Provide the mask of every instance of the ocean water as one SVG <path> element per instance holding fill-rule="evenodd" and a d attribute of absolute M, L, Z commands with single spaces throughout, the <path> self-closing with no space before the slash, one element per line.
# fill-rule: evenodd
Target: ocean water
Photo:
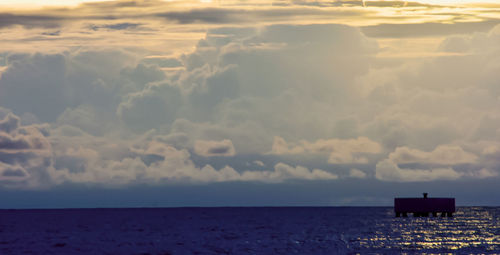
<path fill-rule="evenodd" d="M 50 210 L 0 210 L 0 254 L 356 254 L 418 254 L 423 253 L 500 254 L 500 207 L 459 207 L 453 218 L 430 217 L 426 218 L 395 218 L 392 207 L 265 207 L 241 208 L 162 208 L 128 209 L 72 209 Z"/>

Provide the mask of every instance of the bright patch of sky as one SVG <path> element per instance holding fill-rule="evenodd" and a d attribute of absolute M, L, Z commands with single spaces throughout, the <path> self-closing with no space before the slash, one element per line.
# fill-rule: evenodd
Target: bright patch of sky
<path fill-rule="evenodd" d="M 0 1 L 0 7 L 3 6 L 15 7 L 28 8 L 33 8 L 47 6 L 74 6 L 87 2 L 98 2 L 107 1 L 105 0 L 46 0 L 42 1 L 30 0 L 4 0 Z"/>

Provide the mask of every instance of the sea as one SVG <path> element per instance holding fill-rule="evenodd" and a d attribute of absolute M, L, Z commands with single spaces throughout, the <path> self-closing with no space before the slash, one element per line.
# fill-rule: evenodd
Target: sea
<path fill-rule="evenodd" d="M 228 207 L 200 208 L 190 207 L 186 208 L 137 208 L 0 210 L 0 254 L 500 254 L 500 207 L 459 207 L 452 218 L 444 217 L 396 217 L 392 207 Z"/>

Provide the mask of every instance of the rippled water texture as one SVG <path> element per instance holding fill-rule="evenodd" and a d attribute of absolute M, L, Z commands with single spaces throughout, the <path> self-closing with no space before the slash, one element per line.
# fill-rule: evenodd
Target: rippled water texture
<path fill-rule="evenodd" d="M 274 208 L 187 208 L 165 209 L 85 209 L 63 210 L 0 210 L 0 254 L 76 254 L 259 254 L 288 254 L 293 253 L 308 254 L 383 253 L 473 253 L 500 253 L 500 207 L 460 207 L 453 218 L 412 218 L 395 218 L 392 208 L 378 207 L 374 208 L 302 207 L 278 207 Z"/>

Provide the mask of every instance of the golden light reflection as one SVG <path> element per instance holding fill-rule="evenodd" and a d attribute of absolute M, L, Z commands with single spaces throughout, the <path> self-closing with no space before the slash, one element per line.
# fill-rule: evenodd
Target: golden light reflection
<path fill-rule="evenodd" d="M 379 224 L 380 231 L 375 231 L 374 235 L 361 238 L 358 239 L 361 247 L 378 247 L 383 244 L 392 244 L 391 248 L 398 248 L 416 250 L 437 251 L 448 250 L 452 251 L 467 248 L 487 247 L 490 250 L 497 250 L 500 246 L 500 239 L 496 234 L 500 229 L 500 225 L 493 219 L 494 217 L 487 211 L 482 211 L 477 208 L 463 208 L 457 212 L 454 218 L 429 217 L 427 218 L 396 218 L 391 221 L 390 226 L 391 231 L 383 231 L 385 224 Z"/>

